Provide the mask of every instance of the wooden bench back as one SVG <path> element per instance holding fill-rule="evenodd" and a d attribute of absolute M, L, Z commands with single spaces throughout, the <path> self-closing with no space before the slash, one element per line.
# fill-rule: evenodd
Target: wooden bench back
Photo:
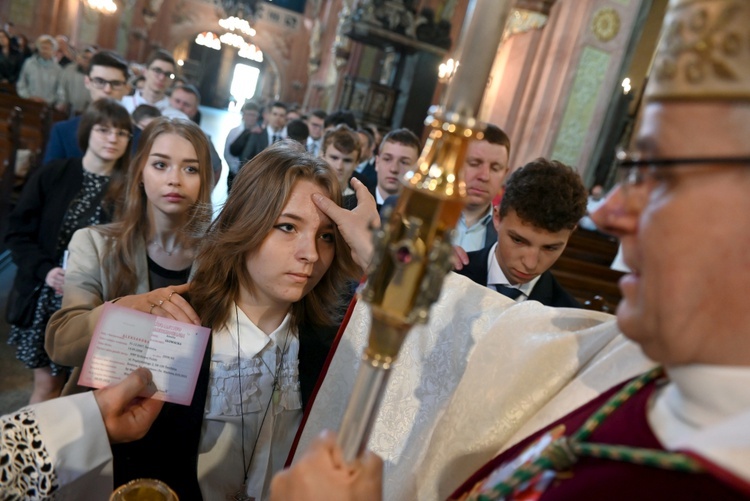
<path fill-rule="evenodd" d="M 12 205 L 12 194 L 16 181 L 15 170 L 16 154 L 20 140 L 20 134 L 22 115 L 22 110 L 18 107 L 14 107 L 0 122 L 0 243 L 2 240 L 7 230 L 8 219 Z"/>
<path fill-rule="evenodd" d="M 560 284 L 583 304 L 590 308 L 602 311 L 613 312 L 622 297 L 617 283 L 624 273 L 609 268 L 616 254 L 618 247 L 618 239 L 596 232 L 579 229 L 574 231 L 564 252 L 550 270 Z"/>

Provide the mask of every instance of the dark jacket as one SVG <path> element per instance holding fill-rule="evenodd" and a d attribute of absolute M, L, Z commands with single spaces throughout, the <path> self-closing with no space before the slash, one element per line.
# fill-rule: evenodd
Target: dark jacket
<path fill-rule="evenodd" d="M 17 204 L 10 215 L 8 232 L 4 240 L 11 253 L 13 261 L 18 268 L 13 287 L 13 299 L 19 301 L 35 301 L 34 290 L 43 283 L 49 271 L 59 265 L 58 238 L 63 219 L 73 198 L 79 193 L 83 182 L 83 170 L 81 158 L 51 162 L 39 169 L 30 176 L 23 189 Z"/>
<path fill-rule="evenodd" d="M 21 55 L 15 50 L 12 48 L 7 56 L 0 49 L 0 81 L 6 81 L 10 83 L 15 83 L 19 75 L 21 64 Z"/>
<path fill-rule="evenodd" d="M 250 133 L 244 146 L 239 155 L 237 155 L 240 159 L 240 165 L 244 166 L 246 162 L 253 159 L 259 153 L 269 146 L 269 142 L 267 128 L 264 128 L 261 132 L 255 133 Z M 234 151 L 230 148 L 230 152 L 234 155 Z"/>
<path fill-rule="evenodd" d="M 530 300 L 534 300 L 548 306 L 581 308 L 582 307 L 578 301 L 564 289 L 560 285 L 548 270 L 541 274 L 539 279 L 528 298 Z M 455 272 L 466 277 L 483 286 L 487 286 L 488 264 L 488 258 L 492 245 L 481 250 L 468 253 L 469 260 L 469 264 L 465 265 L 462 270 L 458 270 Z"/>
<path fill-rule="evenodd" d="M 366 165 L 364 169 L 360 172 L 354 171 L 352 175 L 353 178 L 356 178 L 363 183 L 374 198 L 376 198 L 375 191 L 377 184 L 377 173 L 375 169 L 375 158 L 373 157 Z"/>
<path fill-rule="evenodd" d="M 140 440 L 126 444 L 113 445 L 114 469 L 114 485 L 118 486 L 137 478 L 155 478 L 166 482 L 177 494 L 181 501 L 203 500 L 197 478 L 198 452 L 209 381 L 210 356 L 212 348 L 210 339 L 203 360 L 192 403 L 188 406 L 166 403 L 146 436 Z M 299 373 L 301 397 L 304 408 L 309 400 L 339 327 L 313 327 L 302 324 L 299 329 Z"/>

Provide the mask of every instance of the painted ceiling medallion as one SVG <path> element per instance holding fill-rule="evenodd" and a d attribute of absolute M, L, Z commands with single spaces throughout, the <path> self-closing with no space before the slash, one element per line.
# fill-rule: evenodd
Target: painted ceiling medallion
<path fill-rule="evenodd" d="M 615 38 L 619 32 L 620 26 L 620 17 L 616 10 L 609 8 L 603 8 L 595 13 L 592 23 L 592 30 L 595 36 L 602 42 L 607 42 Z"/>

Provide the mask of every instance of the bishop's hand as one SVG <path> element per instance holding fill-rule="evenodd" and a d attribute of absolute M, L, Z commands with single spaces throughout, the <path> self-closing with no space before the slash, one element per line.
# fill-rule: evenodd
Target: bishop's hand
<path fill-rule="evenodd" d="M 378 501 L 382 499 L 382 459 L 369 450 L 350 467 L 344 463 L 342 451 L 336 443 L 335 433 L 329 431 L 325 431 L 314 440 L 308 450 L 292 467 L 277 474 L 271 483 L 271 501 Z"/>

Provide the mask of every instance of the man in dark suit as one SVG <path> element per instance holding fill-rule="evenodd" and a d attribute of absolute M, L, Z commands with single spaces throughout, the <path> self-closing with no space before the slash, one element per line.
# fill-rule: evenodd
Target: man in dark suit
<path fill-rule="evenodd" d="M 549 306 L 564 307 L 580 307 L 579 303 L 560 286 L 548 270 L 561 255 L 576 224 L 586 212 L 587 194 L 579 176 L 573 169 L 559 162 L 537 159 L 520 168 L 509 177 L 501 203 L 493 211 L 492 223 L 498 235 L 497 243 L 485 249 L 468 253 L 468 263 L 456 271 L 478 283 L 493 289 L 517 301 L 534 300 Z"/>
<path fill-rule="evenodd" d="M 231 153 L 239 157 L 241 166 L 265 149 L 269 145 L 286 138 L 286 121 L 287 105 L 282 102 L 276 101 L 269 106 L 268 113 L 264 113 L 264 121 L 267 125 L 260 133 L 252 133 L 246 131 L 236 140 L 230 148 Z M 245 142 L 239 154 L 234 153 L 236 150 L 235 145 Z"/>

